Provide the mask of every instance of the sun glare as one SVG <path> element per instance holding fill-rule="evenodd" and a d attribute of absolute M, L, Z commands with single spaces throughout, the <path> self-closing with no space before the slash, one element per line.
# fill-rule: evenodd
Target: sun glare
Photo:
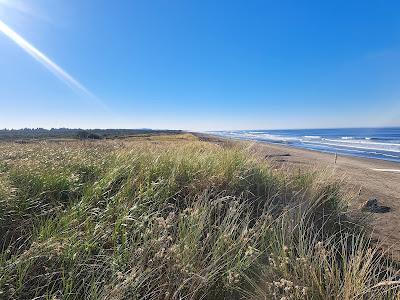
<path fill-rule="evenodd" d="M 11 40 L 37 61 L 45 67 L 62 81 L 70 87 L 87 98 L 94 100 L 95 102 L 103 108 L 106 108 L 104 103 L 103 103 L 93 94 L 84 86 L 54 62 L 25 39 L 3 22 L 0 19 L 0 31 Z M 0 0 L 4 2 L 6 0 Z"/>

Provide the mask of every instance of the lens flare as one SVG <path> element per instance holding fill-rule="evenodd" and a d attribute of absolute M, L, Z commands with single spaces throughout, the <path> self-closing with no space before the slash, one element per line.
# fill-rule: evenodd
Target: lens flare
<path fill-rule="evenodd" d="M 97 97 L 78 81 L 69 74 L 30 43 L 4 23 L 0 19 L 0 31 L 6 36 L 14 42 L 37 61 L 45 67 L 62 81 L 66 84 L 71 88 L 80 94 L 90 99 L 98 104 L 104 108 L 106 108 L 105 104 L 98 99 Z"/>

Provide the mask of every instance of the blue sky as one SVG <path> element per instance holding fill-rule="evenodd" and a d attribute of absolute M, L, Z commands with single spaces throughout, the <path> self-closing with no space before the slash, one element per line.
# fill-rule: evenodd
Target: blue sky
<path fill-rule="evenodd" d="M 122 0 L 116 1 L 94 0 L 0 0 L 0 19 L 3 25 L 0 35 L 0 127 L 17 128 L 25 127 L 140 128 L 175 128 L 197 130 L 350 127 L 367 126 L 400 126 L 400 1 L 254 1 Z M 30 49 L 17 43 L 14 36 L 4 34 L 5 25 L 60 68 L 56 70 Z"/>

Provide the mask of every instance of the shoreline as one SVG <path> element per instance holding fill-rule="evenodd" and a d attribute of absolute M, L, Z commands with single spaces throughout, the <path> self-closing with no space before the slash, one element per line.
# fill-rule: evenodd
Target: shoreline
<path fill-rule="evenodd" d="M 255 136 L 260 132 L 249 133 L 250 137 L 245 133 L 231 134 L 233 133 L 221 134 L 212 132 L 203 134 L 213 135 L 216 137 L 231 139 L 241 141 L 257 142 L 296 148 L 297 149 L 301 149 L 315 151 L 323 153 L 343 155 L 353 157 L 357 157 L 371 159 L 375 159 L 393 162 L 400 163 L 400 148 L 396 149 L 376 148 L 372 148 L 365 146 L 361 146 L 366 140 L 374 145 L 387 146 L 398 146 L 398 144 L 383 143 L 376 140 L 380 139 L 376 137 L 364 138 L 360 137 L 360 141 L 357 137 L 347 136 L 340 138 L 336 136 L 325 136 L 321 132 L 321 136 L 308 135 L 300 136 L 295 134 L 286 136 L 285 133 L 276 133 L 275 139 L 273 130 L 265 134 L 272 136 L 264 138 Z M 349 143 L 354 139 L 360 142 L 362 139 L 364 142 Z M 297 131 L 295 130 L 281 130 L 284 131 Z M 309 138 L 303 142 L 303 138 Z M 323 140 L 326 142 L 320 142 L 317 140 Z M 300 130 L 304 132 L 308 130 Z M 339 144 L 343 142 L 345 144 Z"/>
<path fill-rule="evenodd" d="M 359 210 L 361 205 L 371 198 L 377 199 L 379 204 L 390 207 L 390 211 L 386 213 L 371 213 L 371 220 L 374 238 L 380 238 L 383 248 L 389 248 L 394 251 L 400 258 L 400 164 L 396 162 L 371 158 L 357 157 L 339 154 L 335 164 L 335 154 L 320 152 L 316 150 L 303 149 L 289 146 L 257 141 L 247 141 L 227 138 L 211 135 L 194 134 L 200 139 L 220 143 L 225 141 L 243 143 L 248 144 L 255 153 L 269 160 L 278 166 L 295 169 L 319 170 L 331 173 L 330 175 L 337 179 L 343 180 L 346 186 L 346 190 L 357 195 L 350 204 L 351 209 Z"/>

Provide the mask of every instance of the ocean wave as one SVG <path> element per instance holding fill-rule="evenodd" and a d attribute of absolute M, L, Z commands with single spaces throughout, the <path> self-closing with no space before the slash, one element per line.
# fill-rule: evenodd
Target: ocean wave
<path fill-rule="evenodd" d="M 331 139 L 325 138 L 327 139 L 323 139 L 323 141 L 335 142 L 339 143 L 352 145 L 355 144 L 360 144 L 376 146 L 389 146 L 398 147 L 400 150 L 400 143 L 388 142 L 378 142 L 367 140 L 353 139 L 355 140 L 345 140 L 345 141 L 337 139 Z"/>
<path fill-rule="evenodd" d="M 350 148 L 364 150 L 381 151 L 400 152 L 400 143 L 393 143 L 377 142 L 369 140 L 363 139 L 356 139 L 348 137 L 344 137 L 337 139 L 324 138 L 320 136 L 303 136 L 299 137 L 275 135 L 267 133 L 244 132 L 240 133 L 237 132 L 233 134 L 239 138 L 243 138 L 247 139 L 264 141 L 279 142 L 283 142 L 300 143 L 329 146 L 339 147 L 346 148 Z"/>
<path fill-rule="evenodd" d="M 251 133 L 243 133 L 245 134 L 241 134 L 245 137 L 250 137 L 253 139 L 258 139 L 274 141 L 286 142 L 289 141 L 298 141 L 299 139 L 295 137 L 288 137 L 284 136 L 274 135 L 267 133 L 261 133 L 257 134 Z"/>
<path fill-rule="evenodd" d="M 327 145 L 339 147 L 353 148 L 367 150 L 383 151 L 398 152 L 400 153 L 400 144 L 378 143 L 372 143 L 374 142 L 366 143 L 349 143 L 341 142 L 337 140 L 330 140 L 326 139 L 324 140 L 319 142 L 315 142 L 309 141 L 308 143 L 322 144 Z"/>
<path fill-rule="evenodd" d="M 400 135 L 396 133 L 391 135 L 386 132 L 380 135 L 375 134 L 371 136 L 359 134 L 355 135 L 351 132 L 345 132 L 335 135 L 336 133 L 331 130 L 327 131 L 327 135 L 321 134 L 314 134 L 314 132 L 304 132 L 293 130 L 286 131 L 282 130 L 274 132 L 268 131 L 257 130 L 253 131 L 227 131 L 215 133 L 219 135 L 225 136 L 237 139 L 275 143 L 282 143 L 287 145 L 330 153 L 340 153 L 355 156 L 379 158 L 396 161 L 400 161 Z"/>

